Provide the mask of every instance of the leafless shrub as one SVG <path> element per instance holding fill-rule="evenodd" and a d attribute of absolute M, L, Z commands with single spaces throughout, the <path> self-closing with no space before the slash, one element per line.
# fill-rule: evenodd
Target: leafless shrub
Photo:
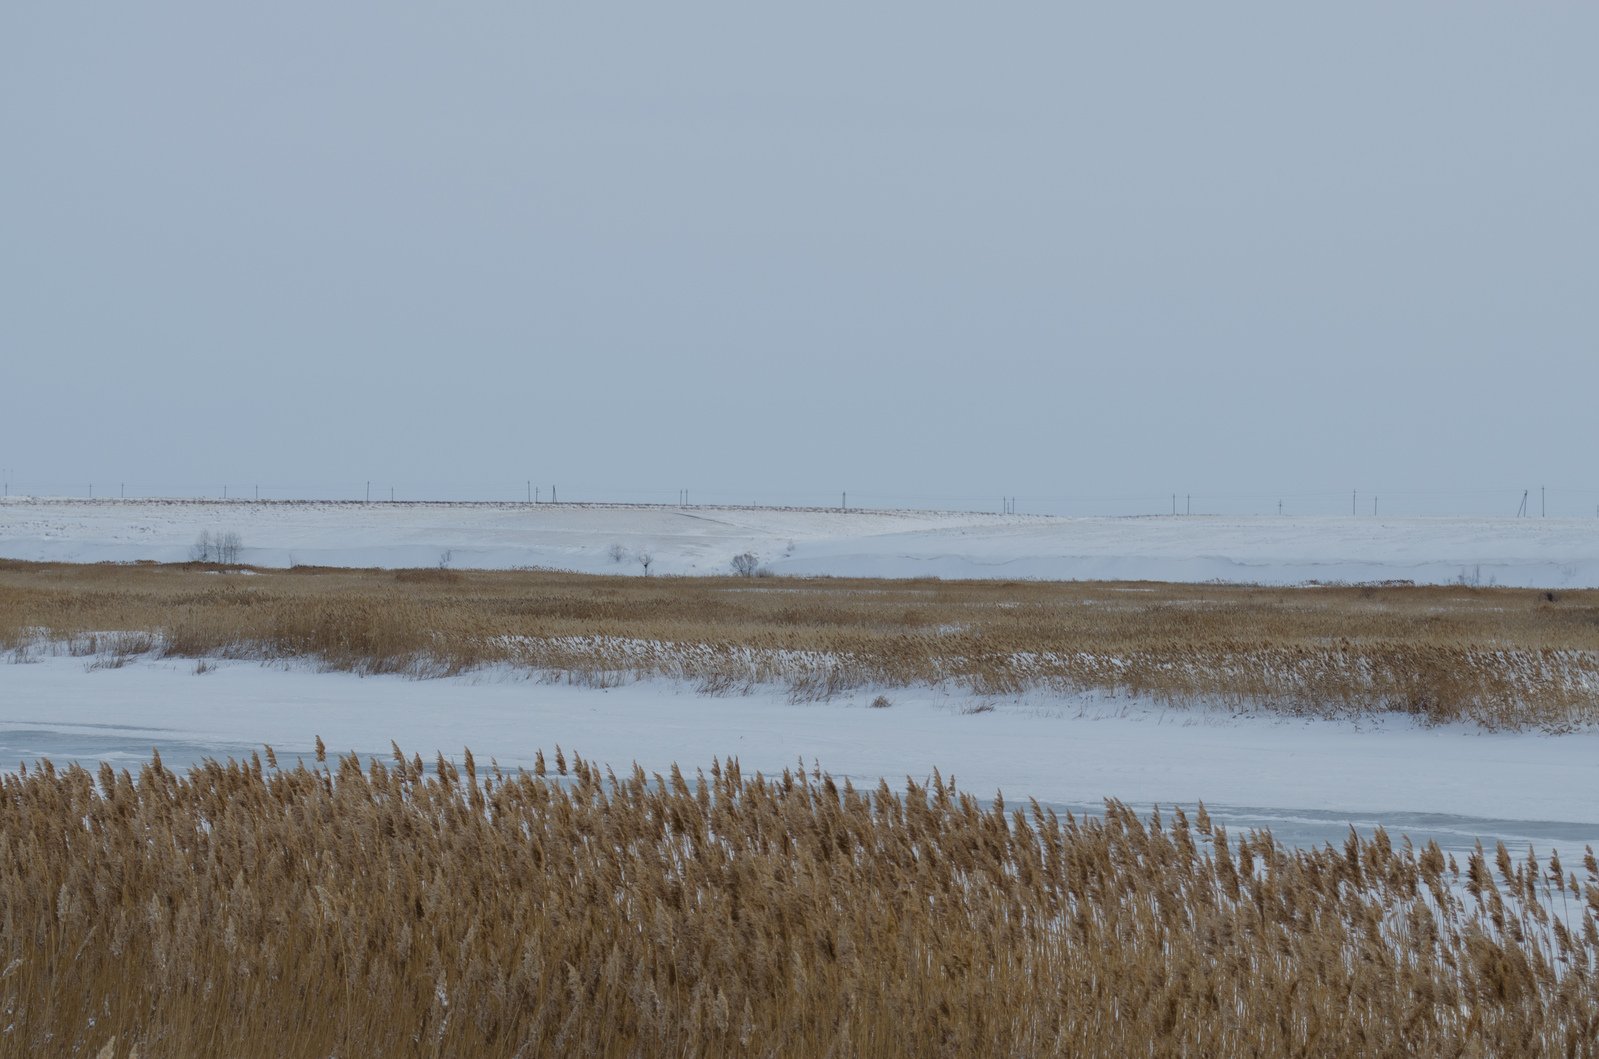
<path fill-rule="evenodd" d="M 746 551 L 733 557 L 731 564 L 733 570 L 738 577 L 753 577 L 759 566 L 759 558 L 755 553 Z"/>
<path fill-rule="evenodd" d="M 238 564 L 242 550 L 242 541 L 239 534 L 233 531 L 203 531 L 190 550 L 190 561 L 229 565 Z"/>

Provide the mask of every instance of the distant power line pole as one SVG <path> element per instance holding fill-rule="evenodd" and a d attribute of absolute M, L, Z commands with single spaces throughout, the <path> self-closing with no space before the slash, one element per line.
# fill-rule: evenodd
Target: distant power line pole
<path fill-rule="evenodd" d="M 1546 517 L 1546 487 L 1542 486 L 1540 488 L 1540 517 Z"/>

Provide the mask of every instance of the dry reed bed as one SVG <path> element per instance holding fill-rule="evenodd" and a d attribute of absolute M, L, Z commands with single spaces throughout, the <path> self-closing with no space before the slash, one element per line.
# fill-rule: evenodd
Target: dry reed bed
<path fill-rule="evenodd" d="M 1142 820 L 1113 802 L 1101 821 L 979 804 L 951 781 L 862 791 L 818 772 L 746 777 L 734 762 L 691 776 L 610 775 L 558 751 L 549 772 L 512 775 L 439 760 L 432 774 L 396 749 L 392 763 L 354 759 L 279 770 L 274 759 L 205 764 L 179 776 L 154 759 L 137 775 L 44 767 L 0 779 L 0 1050 L 6 1054 L 187 1056 L 888 1055 L 1593 1055 L 1599 1047 L 1599 866 L 1477 852 L 1464 864 L 1378 836 L 1337 849 L 1286 851 L 1263 832 L 1231 837 L 1205 817 Z"/>
<path fill-rule="evenodd" d="M 517 665 L 594 683 L 661 675 L 693 681 L 712 693 L 778 683 L 798 698 L 823 697 L 857 687 L 951 684 L 991 696 L 1043 689 L 1137 695 L 1179 705 L 1203 701 L 1235 708 L 1308 713 L 1403 711 L 1433 721 L 1468 720 L 1494 727 L 1566 728 L 1599 722 L 1599 591 L 1548 593 L 1527 590 L 1408 586 L 1277 588 L 1214 585 L 607 577 L 523 571 L 249 570 L 201 566 L 27 564 L 0 561 L 0 646 L 24 653 L 40 641 L 75 644 L 86 653 L 114 653 L 143 642 L 173 656 L 305 659 L 333 668 L 431 675 L 488 665 Z"/>

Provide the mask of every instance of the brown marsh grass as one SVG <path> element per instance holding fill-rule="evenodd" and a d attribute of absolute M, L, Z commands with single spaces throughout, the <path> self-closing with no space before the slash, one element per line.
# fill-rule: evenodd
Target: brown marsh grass
<path fill-rule="evenodd" d="M 799 700 L 858 688 L 945 684 L 992 696 L 1043 690 L 1139 696 L 1163 703 L 1316 714 L 1400 711 L 1434 722 L 1465 720 L 1492 727 L 1567 728 L 1599 721 L 1599 591 L 1547 592 L 1517 589 L 1393 586 L 1276 588 L 1220 585 L 876 580 L 616 577 L 523 571 L 248 569 L 199 565 L 68 565 L 0 561 L 0 648 L 23 654 L 48 644 L 102 657 L 110 665 L 143 647 L 174 656 L 303 660 L 334 669 L 433 675 L 504 664 L 597 684 L 659 675 L 691 681 L 710 692 L 734 692 L 762 684 L 780 684 Z"/>
<path fill-rule="evenodd" d="M 439 760 L 432 774 L 396 748 L 392 762 L 345 760 L 279 769 L 269 747 L 266 761 L 207 763 L 179 776 L 154 759 L 137 774 L 43 767 L 0 779 L 0 1053 L 22 1056 L 833 1056 L 1262 1055 L 1591 1056 L 1599 1052 L 1599 865 L 1477 849 L 1462 865 L 1430 845 L 1351 837 L 1342 849 L 1288 851 L 1263 832 L 1231 837 L 1204 814 L 1144 820 L 1113 802 L 1102 819 L 1062 819 L 1039 807 L 982 806 L 949 781 L 861 791 L 819 772 L 747 777 L 731 762 L 694 775 L 610 775 L 559 752 L 532 775 Z"/>

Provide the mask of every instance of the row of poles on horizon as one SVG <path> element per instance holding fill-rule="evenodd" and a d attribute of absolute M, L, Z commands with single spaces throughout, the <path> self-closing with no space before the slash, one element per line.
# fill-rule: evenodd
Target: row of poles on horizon
<path fill-rule="evenodd" d="M 1517 513 L 1517 517 L 1526 517 L 1530 490 L 1524 490 Z M 1540 517 L 1547 517 L 1547 487 L 1540 486 Z M 1358 518 L 1359 512 L 1358 506 L 1359 498 L 1358 490 L 1351 490 L 1351 515 Z M 1171 515 L 1178 515 L 1178 493 L 1171 495 Z M 1185 515 L 1192 515 L 1192 494 L 1185 494 Z M 1379 514 L 1379 496 L 1373 495 L 1371 499 L 1373 518 Z M 1277 502 L 1277 515 L 1284 515 L 1284 502 L 1280 498 Z M 1007 501 L 1005 513 L 1015 513 L 1011 501 Z M 1599 506 L 1596 506 L 1596 516 L 1599 516 Z"/>
<path fill-rule="evenodd" d="M 525 497 L 528 504 L 560 504 L 556 484 L 549 485 L 547 495 L 543 487 L 528 479 L 525 483 Z M 1189 516 L 1193 515 L 1193 494 L 1171 493 L 1170 498 L 1170 514 Z M 1010 515 L 1019 514 L 1020 497 L 1009 496 L 1000 498 L 999 513 Z M 1530 489 L 1523 489 L 1516 517 L 1530 516 Z M 221 500 L 246 500 L 246 495 L 233 492 L 231 486 L 223 485 L 221 489 Z M 1350 490 L 1350 514 L 1357 517 L 1360 513 L 1360 495 L 1358 490 Z M 692 507 L 689 489 L 678 489 L 675 506 Z M 1539 517 L 1547 517 L 1547 486 L 1540 486 Z M 11 476 L 8 469 L 4 474 L 2 497 L 10 498 Z M 364 502 L 373 503 L 373 483 L 367 480 L 364 491 Z M 848 492 L 840 492 L 838 510 L 849 511 Z M 1380 496 L 1370 496 L 1372 517 L 1380 513 Z M 407 502 L 397 500 L 396 487 L 390 484 L 386 500 L 390 503 Z M 752 503 L 747 505 L 717 504 L 704 506 L 729 506 L 770 507 L 793 506 Z M 260 502 L 260 485 L 254 485 L 248 499 Z M 127 499 L 126 483 L 119 483 L 117 499 Z M 1285 515 L 1285 501 L 1279 498 L 1276 502 L 1277 515 Z M 87 485 L 87 499 L 95 499 L 94 485 Z M 796 506 L 825 507 L 821 503 Z M 1053 497 L 1037 503 L 1057 502 Z M 1058 501 L 1069 503 L 1072 498 L 1064 497 Z M 974 498 L 942 498 L 969 501 Z M 384 501 L 380 487 L 378 501 Z M 935 501 L 940 498 L 915 498 Z M 1594 513 L 1599 517 L 1599 504 Z"/>

